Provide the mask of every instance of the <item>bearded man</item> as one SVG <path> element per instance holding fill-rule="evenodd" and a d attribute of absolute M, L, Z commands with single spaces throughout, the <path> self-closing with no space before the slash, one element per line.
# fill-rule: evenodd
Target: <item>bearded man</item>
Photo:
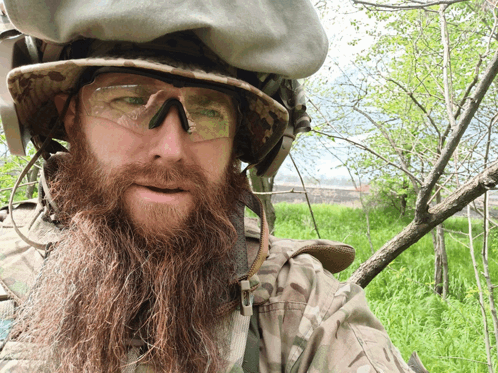
<path fill-rule="evenodd" d="M 272 0 L 256 2 L 249 15 L 245 6 L 218 2 L 207 7 L 200 2 L 188 1 L 188 12 L 181 5 L 147 2 L 137 9 L 135 2 L 124 1 L 117 5 L 76 0 L 64 3 L 56 1 L 14 0 L 4 2 L 11 21 L 23 34 L 11 29 L 0 45 L 0 54 L 10 52 L 13 61 L 7 72 L 9 95 L 2 95 L 2 119 L 11 151 L 23 152 L 27 133 L 38 151 L 31 164 L 41 155 L 45 158 L 37 203 L 22 203 L 4 218 L 0 281 L 6 293 L 1 303 L 4 321 L 15 316 L 0 357 L 1 371 L 96 372 L 325 372 L 412 372 L 368 308 L 361 289 L 351 284 L 340 284 L 325 268 L 336 273 L 351 264 L 355 253 L 351 247 L 330 241 L 295 241 L 270 238 L 261 204 L 250 190 L 240 162 L 244 161 L 264 176 L 276 171 L 301 124 L 309 125 L 300 85 L 290 78 L 308 76 L 322 64 L 327 42 L 312 6 L 303 0 L 284 5 Z M 243 219 L 246 206 L 260 216 L 260 228 Z M 67 141 L 68 151 L 54 139 Z M 296 57 L 296 51 L 309 51 Z M 135 24 L 137 33 L 129 35 Z"/>

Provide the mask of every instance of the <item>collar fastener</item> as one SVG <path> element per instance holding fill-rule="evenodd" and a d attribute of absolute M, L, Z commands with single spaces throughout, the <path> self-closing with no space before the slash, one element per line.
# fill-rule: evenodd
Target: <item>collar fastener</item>
<path fill-rule="evenodd" d="M 240 286 L 240 306 L 241 314 L 244 316 L 252 316 L 253 314 L 253 309 L 252 309 L 254 297 L 251 291 L 251 288 L 249 280 L 243 280 L 239 282 Z"/>

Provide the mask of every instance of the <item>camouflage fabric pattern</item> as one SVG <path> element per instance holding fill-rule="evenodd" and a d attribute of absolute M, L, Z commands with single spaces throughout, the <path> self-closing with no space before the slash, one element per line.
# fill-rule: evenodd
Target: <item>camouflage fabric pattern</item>
<path fill-rule="evenodd" d="M 254 293 L 254 300 L 259 309 L 259 326 L 261 335 L 259 373 L 281 372 L 298 373 L 330 372 L 347 373 L 413 373 L 401 357 L 399 352 L 392 344 L 385 330 L 369 309 L 362 289 L 354 284 L 340 283 L 313 257 L 308 254 L 302 254 L 292 258 L 293 254 L 300 247 L 299 241 L 273 239 L 269 256 L 257 274 L 251 279 L 252 283 L 259 282 L 259 286 Z M 232 368 L 231 372 L 242 372 L 237 368 Z"/>
<path fill-rule="evenodd" d="M 279 103 L 255 87 L 242 80 L 236 78 L 236 71 L 204 48 L 191 41 L 187 48 L 191 59 L 199 58 L 204 62 L 201 66 L 192 62 L 175 60 L 164 53 L 158 57 L 158 50 L 152 45 L 150 50 L 133 50 L 134 44 L 128 43 L 119 44 L 102 42 L 93 53 L 93 57 L 22 66 L 12 70 L 8 75 L 7 80 L 8 87 L 16 105 L 20 122 L 26 127 L 32 135 L 47 135 L 58 114 L 52 100 L 57 93 L 71 91 L 85 69 L 94 66 L 136 68 L 145 69 L 210 83 L 234 87 L 243 93 L 247 101 L 247 107 L 241 118 L 241 128 L 245 129 L 242 139 L 240 159 L 248 163 L 255 163 L 273 147 L 283 134 L 289 119 L 288 111 Z M 63 131 L 57 133 L 56 137 L 66 141 Z M 181 42 L 173 45 L 184 45 L 185 41 L 182 35 Z"/>
<path fill-rule="evenodd" d="M 312 256 L 306 253 L 306 248 L 323 247 L 329 242 L 330 250 L 335 250 L 337 243 L 325 240 L 307 241 L 280 239 L 270 237 L 270 254 L 257 273 L 249 279 L 251 287 L 257 289 L 253 292 L 254 306 L 258 308 L 258 324 L 260 332 L 259 359 L 259 373 L 283 372 L 294 373 L 314 372 L 363 373 L 413 373 L 392 344 L 385 330 L 369 309 L 362 289 L 354 284 L 341 283 Z M 7 283 L 10 291 L 21 300 L 25 298 L 42 264 L 41 254 L 22 242 L 6 223 L 1 232 L 0 278 Z M 223 322 L 228 323 L 229 331 L 226 336 L 232 349 L 227 356 L 227 373 L 243 373 L 241 365 L 245 346 L 247 323 L 241 320 L 240 310 L 225 317 Z M 16 342 L 11 340 L 0 354 L 0 372 L 29 372 L 24 368 L 28 362 L 16 360 Z M 129 361 L 124 364 L 123 372 L 154 373 L 151 367 L 133 364 L 137 357 L 130 349 Z M 34 223 L 29 224 L 32 230 L 42 230 L 42 236 L 55 238 L 57 232 L 37 223 L 40 219 L 32 207 L 30 217 L 35 217 Z M 245 234 L 248 240 L 254 241 L 257 235 L 249 224 Z M 249 245 L 248 258 L 254 259 L 258 245 Z M 30 237 L 39 236 L 31 232 Z M 19 214 L 22 221 L 28 221 Z"/>

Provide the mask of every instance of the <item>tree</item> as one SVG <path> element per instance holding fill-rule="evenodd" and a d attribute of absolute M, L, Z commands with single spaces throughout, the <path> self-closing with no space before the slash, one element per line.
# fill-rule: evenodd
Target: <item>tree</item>
<path fill-rule="evenodd" d="M 493 81 L 498 73 L 497 17 L 495 9 L 470 2 L 446 2 L 428 7 L 414 2 L 407 11 L 384 13 L 369 5 L 368 15 L 383 23 L 383 27 L 370 32 L 377 40 L 366 54 L 359 57 L 352 68 L 345 72 L 334 89 L 322 85 L 312 100 L 322 118 L 320 126 L 315 127 L 315 134 L 349 142 L 363 151 L 348 160 L 397 193 L 403 204 L 413 200 L 414 219 L 406 228 L 382 247 L 352 275 L 351 280 L 364 287 L 395 258 L 419 239 L 498 183 L 498 164 L 497 159 L 484 163 L 481 147 L 488 133 L 491 139 L 492 148 L 496 148 L 496 128 L 489 125 L 496 112 L 496 85 Z M 440 253 L 440 263 L 444 263 L 444 242 L 442 226 L 438 232 L 436 252 Z M 384 9 L 406 8 L 406 5 L 384 4 Z"/>

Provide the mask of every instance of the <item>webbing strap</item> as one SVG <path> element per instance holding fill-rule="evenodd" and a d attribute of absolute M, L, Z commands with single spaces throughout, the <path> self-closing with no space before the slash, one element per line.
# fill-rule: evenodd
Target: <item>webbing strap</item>
<path fill-rule="evenodd" d="M 259 314 L 257 306 L 253 310 L 253 315 L 251 316 L 246 346 L 242 368 L 244 373 L 259 373 L 259 365 L 260 343 L 260 339 L 258 319 Z"/>

